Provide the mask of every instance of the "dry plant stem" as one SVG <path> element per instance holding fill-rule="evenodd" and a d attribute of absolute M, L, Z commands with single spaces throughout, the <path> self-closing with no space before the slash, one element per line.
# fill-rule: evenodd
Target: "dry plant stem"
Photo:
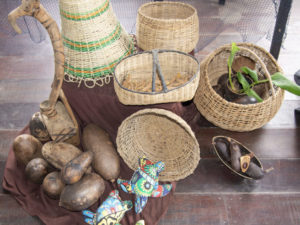
<path fill-rule="evenodd" d="M 265 173 L 268 173 L 272 171 L 273 169 L 274 171 L 274 167 L 271 167 L 267 169 L 266 168 Z"/>
<path fill-rule="evenodd" d="M 64 72 L 64 58 L 65 60 L 62 41 L 58 26 L 42 5 L 39 0 L 22 0 L 22 4 L 8 15 L 8 19 L 11 24 L 17 33 L 21 33 L 21 30 L 16 23 L 16 19 L 22 16 L 31 16 L 35 18 L 44 26 L 48 33 L 52 42 L 54 52 L 55 60 L 55 74 L 49 98 L 49 104 L 41 106 L 41 110 L 53 115 L 54 108 L 59 95 L 63 80 Z"/>

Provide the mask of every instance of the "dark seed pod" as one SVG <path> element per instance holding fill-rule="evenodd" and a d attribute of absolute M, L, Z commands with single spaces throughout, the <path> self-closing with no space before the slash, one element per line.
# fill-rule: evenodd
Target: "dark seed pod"
<path fill-rule="evenodd" d="M 21 134 L 14 139 L 13 144 L 13 150 L 15 154 L 17 161 L 25 165 L 26 166 L 32 159 L 37 158 L 42 158 L 41 147 L 42 149 L 42 143 L 36 138 L 31 135 L 27 134 Z"/>
<path fill-rule="evenodd" d="M 229 145 L 226 141 L 221 139 L 217 139 L 215 142 L 215 146 L 220 156 L 225 160 L 229 162 L 230 162 L 231 159 L 230 154 Z"/>
<path fill-rule="evenodd" d="M 63 167 L 61 172 L 62 176 L 62 179 L 65 184 L 72 184 L 78 182 L 87 170 L 91 163 L 92 163 L 93 157 L 93 152 L 89 151 L 85 152 L 84 152 L 69 162 Z"/>
<path fill-rule="evenodd" d="M 238 144 L 232 140 L 230 140 L 230 149 L 231 161 L 231 165 L 234 170 L 238 172 L 241 170 L 240 161 L 240 157 L 242 156 L 241 153 L 240 148 Z"/>
<path fill-rule="evenodd" d="M 82 138 L 82 144 L 85 151 L 92 151 L 94 155 L 93 159 L 92 166 L 95 172 L 102 176 L 105 180 L 109 180 L 113 183 L 118 177 L 120 172 L 120 158 L 113 144 L 110 139 L 109 135 L 106 131 L 94 124 L 89 124 L 83 129 Z"/>
<path fill-rule="evenodd" d="M 50 137 L 47 129 L 45 125 L 42 120 L 40 112 L 35 112 L 37 113 L 34 113 L 29 123 L 29 127 L 31 135 L 37 138 L 38 140 L 43 141 L 49 141 L 50 139 Z"/>
<path fill-rule="evenodd" d="M 35 183 L 40 184 L 43 182 L 44 177 L 48 174 L 49 166 L 49 165 L 44 159 L 40 158 L 34 158 L 36 159 L 32 159 L 27 165 L 25 169 L 25 173 L 27 178 L 31 180 L 31 181 Z"/>
<path fill-rule="evenodd" d="M 257 102 L 257 100 L 253 97 L 251 97 L 246 95 L 238 98 L 233 101 L 234 103 L 246 105 L 247 104 L 256 104 Z"/>
<path fill-rule="evenodd" d="M 105 184 L 103 179 L 98 175 L 94 173 L 89 173 L 91 174 L 85 174 L 81 180 L 74 184 L 68 185 L 66 185 L 62 192 L 60 196 L 59 206 L 61 206 L 69 210 L 74 211 L 80 211 L 88 208 L 96 202 L 103 193 L 105 189 Z"/>
<path fill-rule="evenodd" d="M 262 179 L 264 177 L 265 171 L 263 171 L 263 169 L 254 163 L 252 162 L 251 161 L 248 169 L 246 172 L 246 174 L 250 176 L 251 178 L 256 179 Z"/>
<path fill-rule="evenodd" d="M 247 169 L 248 165 L 247 161 L 246 163 L 245 161 L 242 165 L 243 170 L 244 169 Z"/>
<path fill-rule="evenodd" d="M 42 185 L 44 192 L 50 197 L 54 199 L 58 199 L 62 191 L 65 186 L 66 185 L 62 182 L 60 174 L 58 171 L 54 171 L 54 172 L 49 173 L 45 178 Z"/>

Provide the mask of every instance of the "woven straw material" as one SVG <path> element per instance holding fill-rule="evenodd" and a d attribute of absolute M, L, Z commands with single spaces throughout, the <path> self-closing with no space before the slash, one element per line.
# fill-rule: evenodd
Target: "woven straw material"
<path fill-rule="evenodd" d="M 183 77 L 188 77 L 188 81 L 176 87 L 160 91 L 146 92 L 132 90 L 125 88 L 122 84 L 125 79 L 130 75 L 131 80 L 141 80 L 146 82 L 151 85 L 153 78 L 153 52 L 148 51 L 132 55 L 119 62 L 115 69 L 114 76 L 114 88 L 121 103 L 128 105 L 143 105 L 161 103 L 187 101 L 193 98 L 199 83 L 200 75 L 200 65 L 196 58 L 183 52 L 168 50 L 161 50 L 157 53 L 158 63 L 160 66 L 163 78 L 167 83 L 179 74 Z M 156 73 L 156 80 L 161 82 L 161 80 Z"/>
<path fill-rule="evenodd" d="M 148 159 L 153 162 L 163 161 L 165 164 L 165 170 L 160 174 L 159 179 L 161 181 L 176 181 L 184 178 L 193 173 L 199 162 L 200 158 L 200 148 L 193 132 L 187 123 L 180 117 L 169 111 L 161 109 L 145 109 L 137 112 L 125 119 L 119 127 L 116 141 L 117 143 L 117 149 L 120 155 L 125 162 L 132 170 L 136 170 L 138 167 L 138 159 L 144 156 Z"/>
<path fill-rule="evenodd" d="M 131 54 L 134 50 L 134 45 L 132 40 L 120 24 L 115 15 L 109 0 L 60 0 L 60 10 L 61 16 L 62 34 L 66 58 L 65 63 L 65 80 L 68 81 L 81 83 L 83 80 L 87 87 L 101 86 L 110 82 L 115 65 L 123 58 Z"/>
<path fill-rule="evenodd" d="M 263 102 L 254 104 L 246 105 L 238 104 L 227 101 L 215 92 L 212 86 L 216 85 L 218 78 L 222 75 L 228 73 L 227 61 L 230 53 L 231 45 L 226 45 L 217 49 L 204 59 L 201 64 L 201 78 L 200 83 L 195 95 L 194 102 L 200 112 L 207 120 L 220 127 L 232 131 L 250 131 L 261 127 L 273 118 L 279 109 L 284 98 L 284 92 L 281 88 L 275 87 L 269 83 L 267 93 L 264 97 Z M 270 74 L 277 72 L 282 72 L 282 70 L 279 66 L 274 58 L 267 51 L 260 47 L 253 44 L 245 43 L 240 43 L 237 47 L 245 48 L 255 53 L 261 60 Z M 237 54 L 248 57 L 256 62 L 256 71 L 263 71 L 264 66 L 258 63 L 256 57 L 248 52 L 241 49 Z M 260 79 L 265 79 L 267 73 L 258 72 Z"/>
<path fill-rule="evenodd" d="M 137 43 L 139 47 L 145 50 L 160 49 L 169 49 L 176 50 L 188 53 L 192 51 L 196 46 L 199 39 L 199 21 L 196 8 L 188 4 L 179 2 L 150 2 L 141 6 L 138 11 L 136 28 L 137 32 Z"/>

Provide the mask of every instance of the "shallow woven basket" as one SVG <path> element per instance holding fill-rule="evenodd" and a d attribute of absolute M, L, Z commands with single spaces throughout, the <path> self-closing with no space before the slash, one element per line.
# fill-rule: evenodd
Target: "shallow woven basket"
<path fill-rule="evenodd" d="M 114 71 L 114 88 L 121 103 L 128 105 L 143 105 L 161 103 L 187 101 L 193 98 L 199 83 L 200 75 L 200 66 L 198 60 L 194 57 L 185 53 L 172 50 L 153 50 L 132 55 L 119 62 Z M 142 82 L 145 81 L 145 85 L 149 87 L 151 90 L 147 92 L 140 90 L 138 91 L 124 87 L 124 81 L 129 79 L 133 81 L 138 81 Z M 168 88 L 168 83 L 171 83 L 178 74 L 183 78 L 187 80 L 185 83 L 180 83 L 175 87 Z M 160 82 L 163 89 L 156 91 L 155 81 Z"/>
<path fill-rule="evenodd" d="M 65 81 L 80 83 L 84 83 L 86 87 L 102 86 L 110 82 L 115 65 L 123 58 L 134 52 L 134 44 L 132 39 L 123 28 L 115 15 L 109 0 L 60 0 L 59 4 L 61 17 L 62 35 L 64 46 L 64 50 L 66 58 L 65 63 Z"/>
<path fill-rule="evenodd" d="M 118 152 L 125 162 L 132 170 L 136 170 L 138 167 L 138 159 L 144 156 L 153 162 L 162 161 L 165 163 L 165 170 L 160 174 L 159 179 L 161 181 L 176 181 L 184 178 L 193 173 L 200 159 L 200 148 L 193 132 L 187 123 L 180 117 L 169 111 L 161 109 L 144 109 L 133 114 L 124 120 L 118 130 L 117 139 L 116 138 Z"/>
<path fill-rule="evenodd" d="M 228 72 L 227 62 L 231 49 L 231 45 L 226 45 L 217 49 L 202 61 L 201 66 L 201 79 L 194 98 L 194 102 L 201 113 L 207 120 L 224 129 L 235 131 L 250 131 L 261 127 L 273 118 L 281 106 L 284 96 L 284 91 L 280 88 L 272 86 L 271 80 L 268 84 L 268 90 L 263 102 L 254 104 L 244 105 L 234 103 L 227 101 L 217 94 L 212 87 L 217 84 L 217 81 L 220 76 Z M 256 71 L 262 71 L 258 73 L 260 79 L 267 77 L 270 78 L 270 74 L 277 72 L 282 72 L 282 70 L 279 66 L 274 58 L 264 49 L 255 45 L 247 43 L 241 43 L 237 45 L 241 49 L 236 56 L 240 55 L 250 58 L 256 62 Z"/>
<path fill-rule="evenodd" d="M 160 49 L 171 49 L 189 53 L 196 47 L 199 37 L 199 21 L 196 8 L 188 4 L 179 2 L 163 2 L 153 2 L 147 3 L 141 6 L 138 11 L 136 28 L 137 32 L 137 43 L 139 47 L 145 50 Z"/>

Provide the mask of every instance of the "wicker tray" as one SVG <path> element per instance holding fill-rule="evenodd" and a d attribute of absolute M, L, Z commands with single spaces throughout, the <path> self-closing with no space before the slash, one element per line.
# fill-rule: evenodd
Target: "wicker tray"
<path fill-rule="evenodd" d="M 201 66 L 201 79 L 197 91 L 195 95 L 194 102 L 201 113 L 207 120 L 224 129 L 235 131 L 250 131 L 261 127 L 273 118 L 281 106 L 284 96 L 284 91 L 280 88 L 275 88 L 270 81 L 269 86 L 268 94 L 264 97 L 264 101 L 259 103 L 247 105 L 242 105 L 227 101 L 215 92 L 212 86 L 215 85 L 219 77 L 228 71 L 227 64 L 227 60 L 230 53 L 231 45 L 226 45 L 217 49 L 202 61 Z M 270 74 L 277 72 L 283 72 L 276 61 L 267 51 L 260 47 L 249 43 L 241 43 L 237 45 L 241 49 L 238 54 L 252 59 L 257 62 L 256 65 L 257 70 L 264 72 L 257 74 L 261 77 L 270 77 Z"/>
<path fill-rule="evenodd" d="M 192 51 L 197 45 L 199 38 L 199 21 L 196 8 L 188 4 L 179 2 L 151 2 L 143 5 L 139 8 L 138 12 L 136 28 L 137 30 L 137 43 L 139 47 L 145 50 L 160 49 L 171 49 L 181 51 L 188 53 Z"/>
<path fill-rule="evenodd" d="M 199 63 L 196 58 L 188 54 L 182 52 L 171 50 L 153 50 L 132 55 L 119 62 L 116 67 L 114 73 L 114 88 L 121 103 L 128 105 L 143 105 L 161 103 L 187 101 L 193 98 L 199 83 L 200 75 L 200 68 Z"/>
<path fill-rule="evenodd" d="M 161 109 L 144 109 L 133 114 L 124 120 L 118 130 L 117 139 L 116 138 L 118 152 L 125 162 L 131 169 L 136 170 L 138 167 L 138 158 L 145 156 L 152 162 L 163 161 L 165 164 L 165 170 L 160 174 L 159 179 L 161 181 L 176 181 L 184 178 L 193 173 L 200 159 L 200 148 L 193 132 L 187 123 L 180 117 L 169 111 Z"/>

